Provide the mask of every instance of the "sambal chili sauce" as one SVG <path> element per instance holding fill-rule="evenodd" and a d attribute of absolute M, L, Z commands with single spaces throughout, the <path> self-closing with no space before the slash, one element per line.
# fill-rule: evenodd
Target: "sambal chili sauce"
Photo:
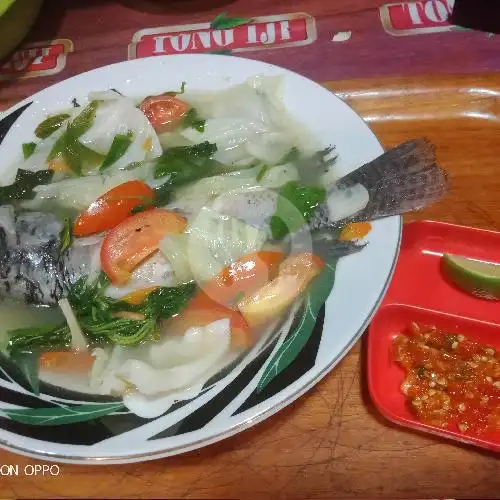
<path fill-rule="evenodd" d="M 460 431 L 476 434 L 500 429 L 500 355 L 493 347 L 470 340 L 463 335 L 440 330 L 434 326 L 425 326 L 412 323 L 406 332 L 396 337 L 393 341 L 392 348 L 394 360 L 405 369 L 407 375 L 401 386 L 402 392 L 407 396 L 410 410 L 424 423 L 443 428 L 454 423 Z"/>

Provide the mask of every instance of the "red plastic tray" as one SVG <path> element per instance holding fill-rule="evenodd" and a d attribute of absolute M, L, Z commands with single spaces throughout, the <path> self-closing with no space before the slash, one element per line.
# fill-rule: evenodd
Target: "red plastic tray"
<path fill-rule="evenodd" d="M 477 436 L 471 433 L 461 433 L 452 423 L 446 430 L 421 423 L 408 409 L 405 396 L 399 390 L 404 377 L 404 370 L 390 359 L 390 348 L 393 338 L 407 327 L 411 321 L 421 322 L 460 333 L 480 342 L 489 344 L 500 350 L 500 302 L 478 299 L 456 288 L 445 279 L 440 270 L 440 258 L 444 252 L 492 262 L 500 262 L 500 233 L 444 223 L 428 221 L 410 223 L 404 226 L 401 250 L 391 285 L 381 306 L 369 327 L 368 344 L 368 381 L 370 394 L 375 404 L 384 416 L 395 423 L 500 452 L 500 431 L 487 433 Z"/>

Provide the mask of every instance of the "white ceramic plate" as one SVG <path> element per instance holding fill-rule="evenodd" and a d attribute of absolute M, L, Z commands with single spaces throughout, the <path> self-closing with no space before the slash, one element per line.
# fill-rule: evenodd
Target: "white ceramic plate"
<path fill-rule="evenodd" d="M 280 371 L 272 372 L 271 365 L 276 362 L 276 352 L 283 354 L 285 346 L 293 342 L 293 331 L 286 328 L 267 345 L 256 346 L 232 370 L 191 400 L 177 403 L 162 416 L 149 420 L 127 413 L 118 399 L 82 400 L 66 394 L 42 390 L 41 396 L 35 396 L 19 385 L 4 366 L 0 371 L 0 444 L 11 451 L 61 462 L 86 463 L 120 463 L 149 460 L 192 450 L 231 436 L 269 417 L 302 395 L 337 365 L 363 333 L 387 289 L 398 254 L 402 224 L 400 216 L 375 221 L 368 237 L 369 244 L 360 253 L 341 259 L 337 267 L 334 287 L 310 337 L 305 339 L 297 357 Z M 116 88 L 125 95 L 137 97 L 177 88 L 185 80 L 192 90 L 222 89 L 256 75 L 283 75 L 285 79 L 284 103 L 290 112 L 316 135 L 325 146 L 335 145 L 339 158 L 337 169 L 348 172 L 380 155 L 384 151 L 373 133 L 356 113 L 328 90 L 293 72 L 261 62 L 224 55 L 179 55 L 143 59 L 119 63 L 76 76 L 37 93 L 5 113 L 0 125 L 0 137 L 6 133 L 1 145 L 2 169 L 18 157 L 21 143 L 30 141 L 35 127 L 48 112 L 69 107 L 73 97 L 84 103 L 88 92 Z M 33 413 L 42 425 L 22 423 L 11 418 L 6 410 L 13 404 L 25 408 L 49 408 Z M 81 411 L 95 412 L 96 418 L 53 425 L 58 420 L 52 418 L 54 408 L 62 409 L 68 415 Z M 13 125 L 8 117 L 28 104 Z M 259 391 L 261 381 L 264 374 L 268 377 L 267 385 Z"/>

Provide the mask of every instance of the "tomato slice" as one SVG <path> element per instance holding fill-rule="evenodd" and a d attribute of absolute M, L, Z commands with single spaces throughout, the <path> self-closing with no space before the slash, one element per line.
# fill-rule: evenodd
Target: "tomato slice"
<path fill-rule="evenodd" d="M 203 285 L 203 290 L 205 294 L 218 303 L 229 306 L 237 299 L 241 300 L 245 296 L 252 293 L 276 276 L 279 270 L 279 266 L 285 257 L 284 252 L 274 251 L 260 251 L 254 253 L 248 254 L 224 269 L 223 271 Z"/>
<path fill-rule="evenodd" d="M 278 276 L 263 286 L 251 295 L 247 296 L 238 303 L 237 307 L 250 327 L 256 329 L 264 327 L 280 315 L 284 313 L 305 290 L 309 284 L 321 271 L 325 264 L 321 259 L 310 252 L 304 252 L 290 256 L 281 264 Z"/>
<path fill-rule="evenodd" d="M 186 225 L 186 219 L 167 209 L 151 209 L 131 216 L 107 233 L 102 245 L 100 255 L 102 268 L 114 284 L 124 284 L 130 279 L 132 270 L 141 262 L 158 249 L 159 243 L 166 233 L 182 233 Z"/>
<path fill-rule="evenodd" d="M 192 327 L 202 327 L 215 321 L 226 318 L 230 319 L 231 335 L 231 346 L 237 348 L 249 348 L 253 343 L 253 335 L 251 330 L 241 314 L 231 309 L 227 308 L 212 300 L 206 294 L 201 293 L 189 303 L 187 307 L 176 316 L 165 323 L 166 332 L 173 335 L 184 335 L 187 330 Z"/>
<path fill-rule="evenodd" d="M 77 237 L 82 237 L 101 232 L 112 228 L 127 218 L 135 207 L 142 205 L 149 205 L 155 202 L 155 192 L 145 182 L 134 180 L 119 185 L 107 192 L 91 204 L 86 211 L 83 212 L 78 216 L 73 225 L 73 235 Z"/>
<path fill-rule="evenodd" d="M 159 95 L 161 96 L 149 96 L 142 101 L 140 108 L 146 116 L 156 131 L 165 131 L 175 128 L 180 122 L 180 121 L 189 110 L 189 105 L 185 102 L 173 96 Z"/>

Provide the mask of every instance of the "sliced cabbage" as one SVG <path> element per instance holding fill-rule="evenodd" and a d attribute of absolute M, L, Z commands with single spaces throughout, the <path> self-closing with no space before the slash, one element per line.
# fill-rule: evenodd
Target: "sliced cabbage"
<path fill-rule="evenodd" d="M 94 93 L 89 97 L 99 98 L 99 104 L 92 126 L 79 139 L 82 144 L 103 155 L 107 154 L 110 149 L 116 134 L 132 134 L 132 141 L 125 154 L 109 167 L 109 170 L 116 170 L 127 166 L 132 163 L 156 158 L 162 155 L 162 149 L 157 135 L 147 118 L 141 110 L 137 108 L 134 100 L 130 98 L 121 96 L 113 91 Z"/>
<path fill-rule="evenodd" d="M 214 322 L 203 327 L 189 328 L 182 337 L 167 337 L 160 343 L 148 345 L 142 348 L 126 349 L 118 346 L 113 349 L 107 368 L 96 375 L 91 385 L 98 387 L 101 394 L 123 393 L 132 391 L 148 396 L 159 395 L 182 389 L 187 389 L 212 368 L 220 363 L 229 352 L 231 335 L 230 328 L 230 320 L 226 318 Z"/>
<path fill-rule="evenodd" d="M 258 76 L 224 90 L 200 93 L 186 93 L 184 97 L 206 120 L 204 131 L 199 132 L 191 128 L 186 128 L 179 133 L 194 144 L 204 141 L 215 142 L 219 148 L 213 159 L 228 165 L 236 163 L 249 164 L 256 159 L 272 164 L 277 163 L 292 147 L 297 146 L 306 151 L 314 142 L 309 134 L 287 111 L 282 101 L 283 80 L 282 76 Z"/>
<path fill-rule="evenodd" d="M 229 193 L 241 192 L 247 189 L 259 187 L 272 188 L 277 188 L 285 184 L 290 181 L 299 180 L 299 174 L 297 168 L 291 164 L 278 165 L 280 166 L 268 167 L 261 165 L 246 169 L 212 177 L 208 177 L 181 187 L 175 190 L 171 201 L 168 206 L 171 208 L 176 208 L 191 214 L 198 213 L 200 209 L 204 206 L 210 207 L 215 200 L 220 196 L 225 196 Z"/>
<path fill-rule="evenodd" d="M 46 202 L 54 202 L 63 208 L 74 209 L 80 211 L 85 209 L 96 199 L 114 187 L 125 182 L 136 179 L 142 180 L 147 182 L 153 181 L 154 175 L 154 162 L 147 162 L 131 170 L 122 170 L 114 172 L 107 172 L 101 175 L 90 175 L 85 177 L 75 178 L 70 178 L 44 185 L 40 185 L 34 188 L 36 194 L 33 200 L 23 202 L 24 207 L 30 209 L 41 209 Z"/>
<path fill-rule="evenodd" d="M 188 224 L 188 236 L 187 253 L 189 265 L 195 280 L 202 283 L 211 278 L 230 264 L 246 254 L 260 250 L 268 237 L 266 232 L 251 226 L 240 220 L 220 214 L 204 206 L 195 217 Z"/>
<path fill-rule="evenodd" d="M 188 234 L 185 233 L 176 235 L 172 234 L 167 234 L 160 243 L 159 247 L 161 252 L 171 265 L 174 273 L 176 284 L 186 283 L 193 280 L 193 275 L 189 263 L 187 250 L 188 240 Z"/>

